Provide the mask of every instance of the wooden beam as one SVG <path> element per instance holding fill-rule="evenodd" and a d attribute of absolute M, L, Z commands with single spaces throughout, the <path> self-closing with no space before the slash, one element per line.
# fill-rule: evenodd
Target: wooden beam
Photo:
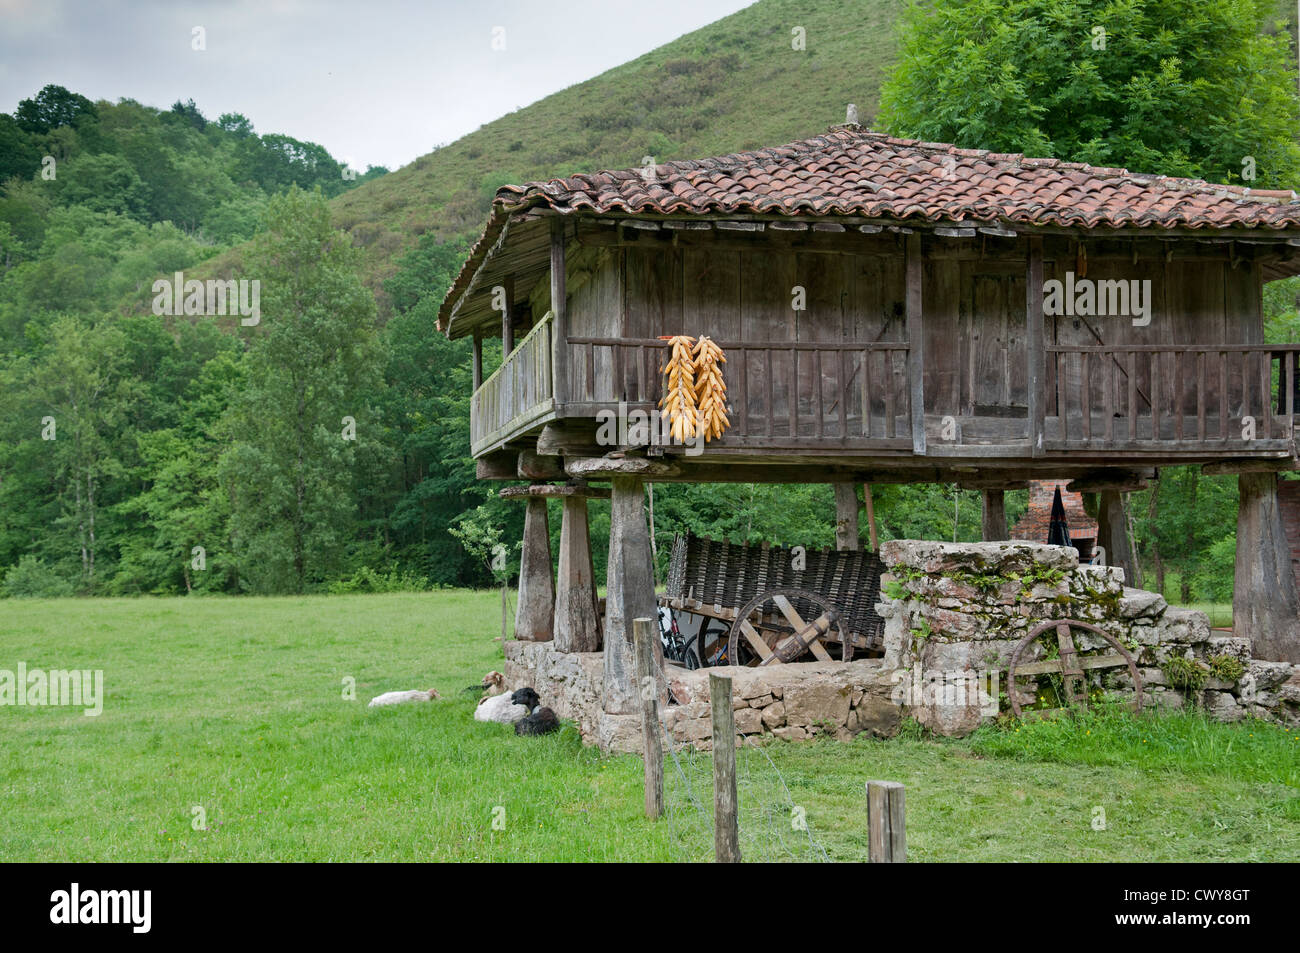
<path fill-rule="evenodd" d="M 1043 299 L 1043 252 L 1042 237 L 1032 234 L 1028 239 L 1026 278 L 1026 340 L 1028 425 L 1032 457 L 1042 456 L 1044 452 L 1045 378 L 1045 361 Z"/>
<path fill-rule="evenodd" d="M 554 402 L 557 413 L 561 413 L 564 405 L 568 399 L 568 340 L 565 235 L 564 220 L 557 216 L 551 219 L 550 253 L 550 287 L 551 311 L 554 316 L 551 326 L 552 342 L 552 385 Z"/>
<path fill-rule="evenodd" d="M 502 314 L 502 353 L 503 361 L 514 349 L 515 342 L 513 313 L 514 307 L 514 284 L 513 277 L 508 277 L 503 284 L 504 292 L 504 310 Z"/>
<path fill-rule="evenodd" d="M 475 463 L 476 467 L 476 478 L 480 480 L 517 480 L 517 454 L 512 451 L 497 451 L 478 458 Z"/>
<path fill-rule="evenodd" d="M 517 467 L 518 476 L 522 479 L 539 480 L 563 480 L 567 478 L 560 458 L 552 456 L 542 456 L 531 450 L 524 450 L 519 453 Z"/>
<path fill-rule="evenodd" d="M 477 392 L 483 383 L 482 336 L 481 329 L 475 328 L 473 335 L 472 384 L 473 392 Z"/>
<path fill-rule="evenodd" d="M 1155 471 L 1151 469 L 1143 470 L 1102 472 L 1085 475 L 1074 479 L 1065 488 L 1067 492 L 1094 493 L 1110 490 L 1121 492 L 1128 492 L 1145 489 L 1148 485 L 1147 480 L 1155 478 Z"/>
<path fill-rule="evenodd" d="M 920 234 L 908 234 L 905 241 L 906 311 L 905 323 L 909 347 L 907 360 L 910 382 L 911 425 L 914 454 L 922 455 L 926 454 L 924 373 L 923 270 L 922 245 Z"/>
<path fill-rule="evenodd" d="M 1204 464 L 1201 471 L 1207 475 L 1217 475 L 1290 471 L 1300 469 L 1300 463 L 1293 457 L 1271 459 L 1258 459 L 1228 460 Z"/>

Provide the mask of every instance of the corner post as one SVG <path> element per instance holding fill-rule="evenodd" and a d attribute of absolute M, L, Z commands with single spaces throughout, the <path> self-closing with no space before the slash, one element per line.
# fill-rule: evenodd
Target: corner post
<path fill-rule="evenodd" d="M 473 333 L 472 387 L 475 394 L 481 387 L 483 382 L 482 343 L 482 333 L 480 329 L 476 328 Z"/>
<path fill-rule="evenodd" d="M 1041 236 L 1031 234 L 1027 239 L 1026 298 L 1026 335 L 1028 436 L 1033 458 L 1044 455 L 1045 361 L 1043 298 L 1043 245 Z"/>
<path fill-rule="evenodd" d="M 908 341 L 908 373 L 910 384 L 910 414 L 913 448 L 913 454 L 926 455 L 924 368 L 923 282 L 924 276 L 921 234 L 914 232 L 906 236 L 905 256 L 906 290 L 906 330 Z"/>
<path fill-rule="evenodd" d="M 562 415 L 561 411 L 568 398 L 568 340 L 565 243 L 564 222 L 558 215 L 551 218 L 550 253 L 550 294 L 553 317 L 551 329 L 552 363 L 552 394 L 557 414 Z"/>

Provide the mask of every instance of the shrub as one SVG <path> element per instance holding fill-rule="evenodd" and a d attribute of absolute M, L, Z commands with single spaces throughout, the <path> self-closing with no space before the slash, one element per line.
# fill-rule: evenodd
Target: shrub
<path fill-rule="evenodd" d="M 46 566 L 32 553 L 24 556 L 5 573 L 3 585 L 0 590 L 6 596 L 16 598 L 52 598 L 69 596 L 75 594 L 75 586 L 73 582 L 56 574 L 52 569 Z"/>
<path fill-rule="evenodd" d="M 426 591 L 430 588 L 429 579 L 411 572 L 402 572 L 394 570 L 386 574 L 380 574 L 369 567 L 363 566 L 348 579 L 335 581 L 329 585 L 328 590 L 331 594 L 411 592 Z"/>

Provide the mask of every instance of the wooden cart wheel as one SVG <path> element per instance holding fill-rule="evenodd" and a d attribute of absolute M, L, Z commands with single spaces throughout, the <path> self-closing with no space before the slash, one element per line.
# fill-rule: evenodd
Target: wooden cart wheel
<path fill-rule="evenodd" d="M 853 648 L 851 639 L 846 638 L 839 621 L 839 614 L 826 599 L 810 591 L 796 588 L 768 590 L 739 610 L 729 633 L 728 658 L 737 661 L 742 643 L 757 656 L 757 666 L 791 662 L 810 652 L 820 661 L 829 661 L 833 658 L 822 643 L 838 641 L 841 647 L 841 661 L 851 660 Z M 797 599 L 814 606 L 820 611 L 814 620 L 806 622 L 792 603 Z M 756 621 L 750 618 L 757 612 L 761 613 Z"/>
<path fill-rule="evenodd" d="M 1086 706 L 1088 701 L 1085 670 L 1112 667 L 1127 664 L 1134 685 L 1135 697 L 1133 705 L 1135 713 L 1141 713 L 1143 684 L 1132 654 L 1117 640 L 1098 626 L 1071 619 L 1045 621 L 1034 627 L 1015 647 L 1010 657 L 1007 679 L 1007 689 L 1013 711 L 1017 718 L 1022 716 L 1015 686 L 1016 675 L 1062 674 L 1067 701 Z M 1024 649 L 1037 638 L 1051 628 L 1055 629 L 1059 647 L 1059 658 L 1020 665 L 1019 660 Z M 1085 630 L 1101 637 L 1117 651 L 1106 655 L 1084 657 L 1079 655 L 1071 633 L 1072 629 Z"/>

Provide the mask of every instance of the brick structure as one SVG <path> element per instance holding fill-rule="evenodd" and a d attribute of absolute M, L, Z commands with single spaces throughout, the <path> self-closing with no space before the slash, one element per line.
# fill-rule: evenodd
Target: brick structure
<path fill-rule="evenodd" d="M 1098 522 L 1086 513 L 1080 493 L 1067 491 L 1066 486 L 1070 481 L 1065 479 L 1053 480 L 1030 481 L 1029 506 L 1023 517 L 1015 524 L 1009 535 L 1011 539 L 1042 543 L 1047 542 L 1055 490 L 1060 487 L 1071 539 L 1082 560 L 1090 560 L 1098 534 Z M 1296 497 L 1297 515 L 1300 518 L 1300 497 Z M 1296 528 L 1300 532 L 1300 522 Z"/>

